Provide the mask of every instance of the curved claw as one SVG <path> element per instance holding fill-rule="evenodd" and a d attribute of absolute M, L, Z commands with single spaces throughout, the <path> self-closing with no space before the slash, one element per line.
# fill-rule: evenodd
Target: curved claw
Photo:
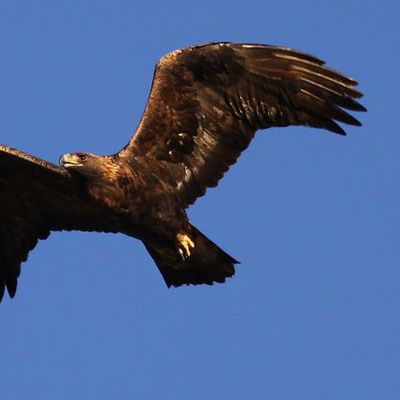
<path fill-rule="evenodd" d="M 177 236 L 178 246 L 178 251 L 181 256 L 183 260 L 185 260 L 191 256 L 191 251 L 195 246 L 194 242 L 192 240 L 188 235 L 179 233 Z"/>

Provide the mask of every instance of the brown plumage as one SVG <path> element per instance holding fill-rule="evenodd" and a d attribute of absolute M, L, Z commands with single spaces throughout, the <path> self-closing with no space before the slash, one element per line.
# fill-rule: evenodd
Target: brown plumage
<path fill-rule="evenodd" d="M 324 66 L 322 61 L 310 55 L 286 48 L 252 44 L 213 43 L 170 52 L 158 62 L 148 103 L 137 131 L 128 144 L 117 154 L 110 156 L 97 156 L 86 153 L 65 154 L 60 160 L 61 167 L 51 164 L 6 146 L 0 146 L 0 301 L 6 287 L 11 298 L 15 295 L 21 262 L 25 261 L 39 239 L 45 239 L 52 230 L 70 230 L 120 232 L 142 240 L 169 286 L 222 282 L 233 274 L 236 261 L 198 231 L 188 220 L 185 209 L 210 187 L 216 186 L 227 170 L 247 147 L 258 129 L 298 125 L 321 128 L 340 134 L 345 134 L 337 122 L 359 126 L 359 122 L 344 110 L 366 111 L 356 100 L 362 96 L 355 88 L 357 82 Z"/>

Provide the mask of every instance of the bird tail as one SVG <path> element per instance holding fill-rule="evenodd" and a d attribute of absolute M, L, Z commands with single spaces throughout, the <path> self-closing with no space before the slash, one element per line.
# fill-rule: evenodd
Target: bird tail
<path fill-rule="evenodd" d="M 221 283 L 225 282 L 226 278 L 233 276 L 235 272 L 234 265 L 240 263 L 230 256 L 204 235 L 196 228 L 192 226 L 192 237 L 195 247 L 191 250 L 191 254 L 187 259 L 183 260 L 177 249 L 175 244 L 170 242 L 150 241 L 144 241 L 145 247 L 155 262 L 165 281 L 168 287 L 172 286 L 177 287 L 185 284 L 190 285 L 206 284 L 211 285 L 215 282 Z"/>

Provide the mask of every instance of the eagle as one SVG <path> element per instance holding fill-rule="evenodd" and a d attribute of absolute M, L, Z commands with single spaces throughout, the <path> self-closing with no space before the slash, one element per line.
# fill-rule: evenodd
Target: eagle
<path fill-rule="evenodd" d="M 40 239 L 46 239 L 52 231 L 72 230 L 119 233 L 141 240 L 160 271 L 168 287 L 173 286 L 221 283 L 234 274 L 237 261 L 220 248 L 191 224 L 186 211 L 210 187 L 215 187 L 229 168 L 249 145 L 258 129 L 298 125 L 320 128 L 341 135 L 346 133 L 338 124 L 361 125 L 348 111 L 367 111 L 358 101 L 362 95 L 356 88 L 356 81 L 324 65 L 323 61 L 311 55 L 289 48 L 270 45 L 221 42 L 194 46 L 172 51 L 161 58 L 156 64 L 149 98 L 137 130 L 124 148 L 114 155 L 97 155 L 84 152 L 68 153 L 61 156 L 58 166 L 5 145 L 0 146 L 0 301 L 6 288 L 11 299 L 15 296 L 21 265 Z"/>

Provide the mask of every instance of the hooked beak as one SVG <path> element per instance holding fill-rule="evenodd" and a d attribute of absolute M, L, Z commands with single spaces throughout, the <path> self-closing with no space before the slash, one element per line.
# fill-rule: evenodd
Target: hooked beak
<path fill-rule="evenodd" d="M 59 160 L 60 167 L 61 166 L 65 168 L 74 167 L 79 167 L 83 165 L 80 161 L 78 156 L 74 154 L 70 154 L 69 153 L 62 155 Z"/>

